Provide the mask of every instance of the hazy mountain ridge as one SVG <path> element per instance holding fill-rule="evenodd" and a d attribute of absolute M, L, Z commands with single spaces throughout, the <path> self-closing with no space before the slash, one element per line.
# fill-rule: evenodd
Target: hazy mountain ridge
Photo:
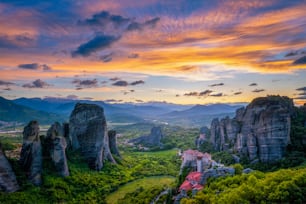
<path fill-rule="evenodd" d="M 66 118 L 61 115 L 60 115 L 53 113 L 48 113 L 43 111 L 37 110 L 24 106 L 16 104 L 12 101 L 6 99 L 2 97 L 0 97 L 0 120 L 3 121 L 9 122 L 13 121 L 20 122 L 27 122 L 31 120 L 40 120 L 42 124 L 49 124 L 55 121 L 62 121 Z"/>
<path fill-rule="evenodd" d="M 45 121 L 51 123 L 55 121 L 54 119 L 62 121 L 67 120 L 76 103 L 80 102 L 83 103 L 96 104 L 102 107 L 109 122 L 114 123 L 136 123 L 148 121 L 160 123 L 165 123 L 186 126 L 200 126 L 209 124 L 211 120 L 215 117 L 233 116 L 236 109 L 242 107 L 242 105 L 221 104 L 199 105 L 191 106 L 193 105 L 183 105 L 164 102 L 133 103 L 108 103 L 101 101 L 79 100 L 55 98 L 47 98 L 43 99 L 37 98 L 19 98 L 14 100 L 5 100 L 15 105 L 24 109 L 29 109 L 32 111 L 19 111 L 21 115 L 16 118 L 13 114 L 9 116 L 5 115 L 1 116 L 0 120 L 4 119 L 4 121 L 11 121 L 28 122 L 27 118 L 31 118 L 39 113 L 41 117 L 48 116 Z"/>

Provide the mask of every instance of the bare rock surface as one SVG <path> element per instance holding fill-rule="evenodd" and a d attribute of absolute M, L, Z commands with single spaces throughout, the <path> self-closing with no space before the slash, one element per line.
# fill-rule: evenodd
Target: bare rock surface
<path fill-rule="evenodd" d="M 229 117 L 220 120 L 214 119 L 211 124 L 211 136 L 210 140 L 216 150 L 220 151 L 229 150 L 239 153 L 241 155 L 247 156 L 251 161 L 258 160 L 262 162 L 273 162 L 279 160 L 284 156 L 286 147 L 290 142 L 290 132 L 291 116 L 293 113 L 294 108 L 293 101 L 287 97 L 275 96 L 268 96 L 254 99 L 246 108 L 237 109 L 236 115 L 233 119 L 227 118 Z"/>
<path fill-rule="evenodd" d="M 35 185 L 41 185 L 42 181 L 42 147 L 39 135 L 39 123 L 36 121 L 30 121 L 28 125 L 24 127 L 23 136 L 23 143 L 20 155 L 20 161 L 19 159 L 20 164 L 27 176 L 31 183 Z"/>
<path fill-rule="evenodd" d="M 48 152 L 57 171 L 61 176 L 66 177 L 64 176 L 69 176 L 69 169 L 68 169 L 66 153 L 65 151 L 67 146 L 66 140 L 64 136 L 65 135 L 65 131 L 64 126 L 57 122 L 56 122 L 48 129 L 46 139 L 46 144 L 47 152 Z"/>
<path fill-rule="evenodd" d="M 72 147 L 73 150 L 80 149 L 82 154 L 87 161 L 90 168 L 97 170 L 101 170 L 103 166 L 103 161 L 107 159 L 115 163 L 115 161 L 112 156 L 109 146 L 109 138 L 107 132 L 107 128 L 106 121 L 103 108 L 97 105 L 93 104 L 77 103 L 75 107 L 70 116 L 69 127 L 69 136 Z"/>
<path fill-rule="evenodd" d="M 17 182 L 15 174 L 12 169 L 12 168 L 3 151 L 1 143 L 0 144 L 0 191 L 9 192 L 14 192 L 18 190 L 19 190 L 19 186 Z"/>

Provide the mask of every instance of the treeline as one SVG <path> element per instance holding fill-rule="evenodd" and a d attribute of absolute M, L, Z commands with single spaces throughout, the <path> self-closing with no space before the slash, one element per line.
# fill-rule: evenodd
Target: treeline
<path fill-rule="evenodd" d="M 306 203 L 306 168 L 301 167 L 296 169 L 283 169 L 275 172 L 263 173 L 258 171 L 248 174 L 237 175 L 232 177 L 221 178 L 210 181 L 204 189 L 196 194 L 193 198 L 184 198 L 181 202 L 182 204 L 223 203 L 229 204 L 244 203 Z"/>

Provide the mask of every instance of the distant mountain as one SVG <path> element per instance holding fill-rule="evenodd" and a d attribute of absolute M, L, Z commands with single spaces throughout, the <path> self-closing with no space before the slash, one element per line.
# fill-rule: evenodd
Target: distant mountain
<path fill-rule="evenodd" d="M 78 100 L 55 98 L 47 98 L 43 99 L 37 98 L 19 98 L 12 101 L 16 104 L 24 106 L 38 111 L 42 111 L 59 115 L 68 120 L 69 116 L 77 102 L 95 104 L 103 107 L 107 121 L 111 123 L 135 123 L 144 122 L 165 123 L 184 126 L 197 126 L 210 125 L 211 120 L 216 117 L 233 116 L 237 108 L 239 108 L 243 105 L 216 104 L 206 105 L 195 105 L 197 106 L 175 104 L 171 103 L 163 102 L 131 103 L 106 103 L 102 101 Z"/>
<path fill-rule="evenodd" d="M 194 106 L 189 109 L 181 111 L 174 111 L 160 116 L 159 118 L 163 121 L 170 124 L 174 124 L 184 126 L 192 126 L 196 127 L 203 126 L 207 126 L 211 124 L 212 119 L 217 118 L 225 117 L 227 116 L 232 117 L 235 115 L 235 111 L 239 108 L 243 106 L 242 104 L 237 105 L 221 104 L 212 104 L 210 105 L 196 105 Z"/>
<path fill-rule="evenodd" d="M 234 113 L 238 108 L 242 107 L 241 105 L 237 105 L 219 104 L 213 104 L 209 105 L 196 105 L 189 109 L 181 111 L 174 111 L 169 113 L 164 116 L 169 117 L 193 117 L 196 115 L 200 114 L 211 115 L 215 115 L 225 113 Z"/>
<path fill-rule="evenodd" d="M 49 124 L 55 121 L 65 121 L 66 118 L 60 115 L 52 113 L 48 113 L 43 111 L 36 110 L 20 105 L 15 104 L 14 102 L 6 99 L 2 97 L 0 97 L 0 119 L 1 121 L 12 122 L 14 121 L 19 122 L 26 123 L 30 121 L 31 120 L 37 120 L 42 124 Z"/>

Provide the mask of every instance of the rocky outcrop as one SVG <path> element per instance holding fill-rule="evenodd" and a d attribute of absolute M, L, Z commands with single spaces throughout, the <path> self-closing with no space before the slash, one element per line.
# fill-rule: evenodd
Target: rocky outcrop
<path fill-rule="evenodd" d="M 290 119 L 294 109 L 293 101 L 287 97 L 273 96 L 259 98 L 255 99 L 245 108 L 237 109 L 236 115 L 233 119 L 227 118 L 219 120 L 218 119 L 214 119 L 211 124 L 211 138 L 210 140 L 216 150 L 220 151 L 227 150 L 238 153 L 241 155 L 247 156 L 251 161 L 258 160 L 262 162 L 273 162 L 282 158 L 285 152 L 286 147 L 290 142 Z"/>
<path fill-rule="evenodd" d="M 39 125 L 37 121 L 30 121 L 28 125 L 24 127 L 23 136 L 23 143 L 20 155 L 20 161 L 19 159 L 20 164 L 27 176 L 31 183 L 35 185 L 40 185 L 42 182 L 41 173 L 42 175 L 42 148 L 40 139 L 39 134 Z"/>
<path fill-rule="evenodd" d="M 109 146 L 109 138 L 107 132 L 107 128 L 106 121 L 103 108 L 97 105 L 91 104 L 77 103 L 73 111 L 70 116 L 69 125 L 69 136 L 72 148 L 73 150 L 80 149 L 82 154 L 87 161 L 91 169 L 100 170 L 103 166 L 103 161 L 107 159 L 115 163 L 115 161 L 112 156 Z"/>
<path fill-rule="evenodd" d="M 2 149 L 2 146 L 0 142 L 0 191 L 9 192 L 14 192 L 18 190 L 19 190 L 19 186 L 17 182 L 15 174 L 12 169 L 12 168 L 5 155 Z"/>
<path fill-rule="evenodd" d="M 162 132 L 161 127 L 153 127 L 149 135 L 143 136 L 129 140 L 130 143 L 138 144 L 142 144 L 146 146 L 162 146 L 161 140 L 163 137 L 163 136 Z"/>
<path fill-rule="evenodd" d="M 117 147 L 117 143 L 116 132 L 115 130 L 110 130 L 109 132 L 108 130 L 109 144 L 109 145 L 111 153 L 119 157 L 121 157 L 120 153 Z"/>
<path fill-rule="evenodd" d="M 208 141 L 210 133 L 210 131 L 208 127 L 204 126 L 205 127 L 201 127 L 200 130 L 200 135 L 196 138 L 195 143 L 195 144 L 197 148 L 198 150 L 203 143 L 204 145 L 204 142 Z"/>
<path fill-rule="evenodd" d="M 61 176 L 66 177 L 64 176 L 69 176 L 69 172 L 68 168 L 66 155 L 65 150 L 67 146 L 66 140 L 64 136 L 65 135 L 65 131 L 64 126 L 57 122 L 55 122 L 48 130 L 45 142 L 46 144 L 45 148 L 51 158 L 56 170 Z"/>
<path fill-rule="evenodd" d="M 234 175 L 235 173 L 235 169 L 231 167 L 217 167 L 219 168 L 214 168 L 208 169 L 203 172 L 201 177 L 200 182 L 201 185 L 205 185 L 206 184 L 208 179 L 211 178 L 224 177 L 222 176 Z"/>

